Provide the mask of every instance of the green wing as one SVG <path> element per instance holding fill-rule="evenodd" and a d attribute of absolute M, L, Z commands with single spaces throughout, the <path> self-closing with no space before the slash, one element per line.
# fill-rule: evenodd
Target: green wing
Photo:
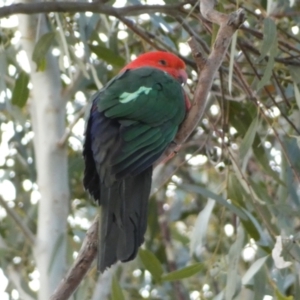
<path fill-rule="evenodd" d="M 98 112 L 106 118 L 119 124 L 119 138 L 115 138 L 115 142 L 112 149 L 107 149 L 105 143 L 98 143 L 100 148 L 93 152 L 105 152 L 106 161 L 104 165 L 105 169 L 109 168 L 109 174 L 113 174 L 116 179 L 122 178 L 128 175 L 137 175 L 152 164 L 163 152 L 176 135 L 179 126 L 183 120 L 186 112 L 184 97 L 184 92 L 179 82 L 165 72 L 152 68 L 146 67 L 127 71 L 112 80 L 106 87 L 97 94 L 94 101 L 97 106 Z M 104 175 L 108 172 L 100 172 Z"/>

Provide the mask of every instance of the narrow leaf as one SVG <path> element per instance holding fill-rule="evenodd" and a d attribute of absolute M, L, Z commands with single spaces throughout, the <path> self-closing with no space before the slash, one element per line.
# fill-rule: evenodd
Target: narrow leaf
<path fill-rule="evenodd" d="M 274 7 L 274 1 L 272 0 L 267 0 L 267 15 L 268 17 L 271 13 Z"/>
<path fill-rule="evenodd" d="M 269 255 L 262 257 L 255 261 L 250 267 L 244 275 L 242 279 L 242 284 L 245 285 L 249 284 L 250 281 L 258 271 L 259 271 L 266 261 L 268 259 Z"/>
<path fill-rule="evenodd" d="M 160 262 L 153 253 L 146 249 L 140 249 L 139 252 L 139 256 L 144 266 L 151 274 L 155 280 L 155 281 L 159 282 L 161 281 L 161 277 L 163 273 L 163 269 Z"/>
<path fill-rule="evenodd" d="M 300 68 L 296 66 L 289 66 L 288 68 L 291 76 L 293 80 L 294 84 L 294 93 L 296 102 L 299 109 L 300 109 L 300 91 L 298 87 L 298 85 L 300 82 L 300 78 L 299 74 L 300 72 Z"/>
<path fill-rule="evenodd" d="M 294 89 L 295 99 L 299 109 L 300 109 L 300 92 L 297 84 L 294 82 Z"/>
<path fill-rule="evenodd" d="M 0 74 L 5 74 L 7 69 L 7 63 L 8 63 L 6 55 L 6 50 L 5 52 L 4 47 L 1 47 L 0 50 Z M 0 92 L 2 91 L 6 91 L 6 83 L 4 79 L 5 78 L 1 78 L 0 83 Z M 7 97 L 5 92 L 5 98 Z"/>
<path fill-rule="evenodd" d="M 232 86 L 233 68 L 234 62 L 236 49 L 237 35 L 237 30 L 233 35 L 231 43 L 230 58 L 229 66 L 228 83 L 228 88 L 230 95 L 232 91 Z"/>
<path fill-rule="evenodd" d="M 242 223 L 244 228 L 249 235 L 250 236 L 256 241 L 257 241 L 261 238 L 264 237 L 262 228 L 261 227 L 259 223 L 254 217 L 248 210 L 244 209 L 245 214 L 248 216 L 248 220 L 241 220 Z"/>
<path fill-rule="evenodd" d="M 275 22 L 271 19 L 269 18 L 265 18 L 264 20 L 263 39 L 261 50 L 261 54 L 259 58 L 258 57 L 258 62 L 262 60 L 268 53 L 272 48 L 277 38 L 277 33 L 276 26 Z"/>
<path fill-rule="evenodd" d="M 275 295 L 277 300 L 292 300 L 295 298 L 292 296 L 286 296 L 281 293 L 277 288 L 275 291 Z"/>
<path fill-rule="evenodd" d="M 288 69 L 293 80 L 296 84 L 299 84 L 300 82 L 300 77 L 299 75 L 300 71 L 300 67 L 296 66 L 288 66 Z"/>
<path fill-rule="evenodd" d="M 295 138 L 297 145 L 297 146 L 300 150 L 300 137 L 298 136 L 289 135 L 291 136 L 289 137 Z M 299 95 L 300 97 L 300 92 Z"/>
<path fill-rule="evenodd" d="M 257 91 L 259 90 L 267 84 L 269 83 L 272 73 L 272 72 L 274 65 L 275 61 L 274 57 L 270 55 L 268 61 L 267 65 L 264 72 L 263 76 L 257 84 Z"/>
<path fill-rule="evenodd" d="M 245 196 L 247 199 L 248 196 L 243 187 L 240 183 L 237 177 L 238 175 L 234 173 L 230 173 L 228 177 L 227 190 L 227 195 L 228 199 L 230 199 L 232 203 L 233 204 L 239 207 L 245 207 L 245 203 L 244 198 Z"/>
<path fill-rule="evenodd" d="M 195 223 L 193 231 L 191 235 L 190 244 L 190 252 L 191 254 L 196 253 L 196 254 L 200 253 L 196 250 L 198 249 L 202 249 L 202 245 L 205 244 L 207 229 L 209 220 L 213 209 L 215 204 L 215 200 L 209 199 L 206 205 L 203 210 L 199 213 Z"/>
<path fill-rule="evenodd" d="M 269 56 L 266 68 L 262 77 L 258 83 L 257 86 L 257 90 L 259 90 L 267 84 L 269 83 L 272 73 L 275 61 L 275 57 L 277 53 L 277 47 L 278 49 L 276 26 L 273 20 L 268 18 L 267 17 L 264 21 L 264 38 L 260 56 L 258 60 L 258 61 L 262 60 L 269 52 Z"/>
<path fill-rule="evenodd" d="M 249 192 L 248 194 L 242 184 L 243 183 L 245 185 L 243 178 L 241 176 L 239 170 L 234 173 L 230 173 L 228 177 L 227 192 L 227 197 L 231 200 L 233 204 L 241 208 L 246 215 L 249 218 L 245 220 L 241 219 L 242 224 L 249 235 L 257 241 L 260 237 L 261 227 L 259 227 L 257 221 L 250 212 L 251 203 L 246 206 L 245 201 L 249 196 Z M 235 171 L 237 167 L 233 164 Z M 249 191 L 249 188 L 246 184 L 246 187 Z"/>
<path fill-rule="evenodd" d="M 32 55 L 32 60 L 36 63 L 37 67 L 37 70 L 41 71 L 42 70 L 45 68 L 45 58 L 47 53 L 55 38 L 56 34 L 55 32 L 49 32 L 40 37 L 40 38 L 36 44 Z"/>
<path fill-rule="evenodd" d="M 258 117 L 255 117 L 251 123 L 251 124 L 246 133 L 243 140 L 242 141 L 240 147 L 240 158 L 243 159 L 252 145 L 256 134 L 259 123 L 259 121 Z"/>
<path fill-rule="evenodd" d="M 242 219 L 247 219 L 247 217 L 242 210 L 237 207 L 233 205 L 229 202 L 225 200 L 222 196 L 216 194 L 206 189 L 199 186 L 186 184 L 180 185 L 182 186 L 180 187 L 184 189 L 192 192 L 198 193 L 208 198 L 210 198 L 214 200 L 220 204 L 226 207 Z"/>
<path fill-rule="evenodd" d="M 109 64 L 120 67 L 124 66 L 125 62 L 125 59 L 122 57 L 115 54 L 114 52 L 107 48 L 103 46 L 99 45 L 95 46 L 93 45 L 89 45 L 90 48 L 98 57 L 99 58 L 103 60 Z"/>
<path fill-rule="evenodd" d="M 114 275 L 112 280 L 111 295 L 111 300 L 125 300 L 123 293 L 118 281 L 117 280 L 115 276 Z"/>
<path fill-rule="evenodd" d="M 240 227 L 238 231 L 237 239 L 231 247 L 229 251 L 228 257 L 229 261 L 229 265 L 227 274 L 227 278 L 225 294 L 225 300 L 232 300 L 239 293 L 241 286 L 241 281 L 240 276 L 238 273 L 238 267 L 245 236 L 244 231 L 242 227 Z"/>
<path fill-rule="evenodd" d="M 22 71 L 21 71 L 18 76 L 16 80 L 14 89 L 12 94 L 12 98 L 11 100 L 13 105 L 19 106 L 20 108 L 24 107 L 28 99 L 29 93 L 28 85 L 29 81 L 29 76 L 26 72 Z"/>
<path fill-rule="evenodd" d="M 162 276 L 161 279 L 164 281 L 172 281 L 179 280 L 190 277 L 201 271 L 204 267 L 204 265 L 200 263 L 198 263 L 186 267 L 179 270 L 174 271 Z"/>

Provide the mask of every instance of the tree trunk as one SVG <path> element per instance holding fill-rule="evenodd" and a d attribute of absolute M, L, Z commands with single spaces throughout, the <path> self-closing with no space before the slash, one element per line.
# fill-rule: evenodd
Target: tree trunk
<path fill-rule="evenodd" d="M 39 203 L 38 215 L 37 234 L 35 249 L 35 256 L 38 270 L 40 274 L 40 282 L 39 299 L 44 300 L 48 299 L 60 281 L 66 270 L 66 238 L 67 220 L 69 209 L 69 194 L 67 160 L 67 153 L 66 149 L 58 146 L 58 142 L 65 130 L 65 104 L 61 96 L 61 91 L 62 87 L 60 77 L 60 73 L 57 60 L 49 53 L 46 57 L 46 67 L 44 71 L 37 72 L 35 63 L 31 59 L 34 47 L 39 37 L 48 32 L 47 20 L 44 15 L 19 15 L 19 29 L 22 35 L 21 42 L 22 46 L 26 53 L 30 63 L 31 71 L 30 75 L 32 85 L 30 106 L 32 122 L 34 133 L 34 145 L 37 165 L 38 183 L 41 199 Z"/>

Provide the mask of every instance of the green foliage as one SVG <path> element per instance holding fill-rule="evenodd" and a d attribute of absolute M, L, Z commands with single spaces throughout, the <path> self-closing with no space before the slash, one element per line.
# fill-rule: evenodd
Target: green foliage
<path fill-rule="evenodd" d="M 272 52 L 275 45 L 276 47 L 277 45 L 277 37 L 276 26 L 275 22 L 271 19 L 269 18 L 265 18 L 264 21 L 263 35 L 263 39 L 260 52 L 260 55 L 257 61 L 260 61 L 267 56 L 267 54 Z"/>
<path fill-rule="evenodd" d="M 11 101 L 13 105 L 19 106 L 20 108 L 24 107 L 27 101 L 29 94 L 28 84 L 30 79 L 28 74 L 26 72 L 22 71 L 21 71 L 18 76 L 15 83 L 15 86 L 13 90 L 12 97 Z"/>
<path fill-rule="evenodd" d="M 164 281 L 174 281 L 183 279 L 191 277 L 199 272 L 203 270 L 203 264 L 197 263 L 199 264 L 194 264 L 186 267 L 169 273 L 165 275 L 163 275 L 161 279 Z"/>
<path fill-rule="evenodd" d="M 111 296 L 111 300 L 123 300 L 125 299 L 121 288 L 116 278 L 114 277 L 113 276 L 112 283 Z"/>
<path fill-rule="evenodd" d="M 95 46 L 91 45 L 90 44 L 90 49 L 97 55 L 99 59 L 103 60 L 110 64 L 114 66 L 121 67 L 123 67 L 124 66 L 126 62 L 125 62 L 124 58 L 123 58 L 112 51 L 110 49 L 100 45 Z"/>
<path fill-rule="evenodd" d="M 46 56 L 56 36 L 56 32 L 49 32 L 40 37 L 40 38 L 36 44 L 32 55 L 32 60 L 36 63 L 37 67 L 37 71 L 43 71 L 45 68 L 46 60 Z"/>
<path fill-rule="evenodd" d="M 90 270 L 76 292 L 76 299 L 97 299 L 96 285 L 103 285 L 112 299 L 215 299 L 263 299 L 267 295 L 277 299 L 300 299 L 299 272 L 300 249 L 299 244 L 299 218 L 300 152 L 299 148 L 300 70 L 300 51 L 299 16 L 300 4 L 297 0 L 292 8 L 289 1 L 269 1 L 263 0 L 241 1 L 221 0 L 218 6 L 225 13 L 230 13 L 237 7 L 245 7 L 248 21 L 240 28 L 215 80 L 210 95 L 205 116 L 176 156 L 161 167 L 153 177 L 153 193 L 149 205 L 148 228 L 143 247 L 134 261 L 118 265 L 117 269 L 111 277 L 105 275 L 97 282 L 98 275 L 94 268 Z M 84 137 L 84 114 L 93 94 L 119 72 L 125 63 L 142 52 L 163 49 L 182 55 L 187 65 L 189 79 L 186 90 L 192 100 L 198 79 L 197 68 L 186 42 L 192 33 L 198 41 L 203 55 L 207 57 L 219 27 L 198 20 L 198 1 L 190 1 L 180 9 L 161 12 L 147 11 L 148 1 L 127 1 L 126 6 L 138 5 L 143 13 L 130 12 L 126 15 L 108 15 L 96 13 L 48 13 L 49 32 L 37 39 L 32 56 L 39 74 L 45 71 L 48 55 L 54 55 L 58 62 L 63 90 L 60 110 L 66 108 L 66 149 L 69 159 L 70 209 L 67 252 L 68 262 L 71 266 L 80 249 L 86 231 L 98 210 L 82 187 L 83 166 L 82 155 L 82 144 Z M 34 247 L 16 222 L 15 215 L 34 236 L 38 230 L 37 223 L 39 192 L 35 167 L 37 154 L 34 150 L 34 131 L 40 127 L 33 128 L 30 108 L 35 102 L 31 77 L 32 73 L 27 70 L 21 46 L 19 28 L 6 26 L 1 23 L 0 92 L 0 263 L 4 275 L 10 280 L 6 290 L 8 299 L 16 299 L 14 290 L 19 290 L 19 299 L 38 299 L 34 285 L 37 267 Z M 278 235 L 282 236 L 282 258 L 293 265 L 280 269 L 276 268 L 276 256 L 271 255 Z M 165 4 L 172 5 L 181 1 L 164 0 Z M 1 201 L 8 205 L 9 214 L 2 208 Z M 113 11 L 112 1 L 103 1 Z M 62 245 L 60 239 L 56 243 L 56 250 Z M 58 252 L 54 251 L 52 257 L 54 262 Z"/>
<path fill-rule="evenodd" d="M 244 159 L 248 151 L 251 147 L 254 141 L 255 136 L 258 129 L 259 123 L 259 121 L 257 117 L 255 117 L 252 121 L 242 141 L 240 145 L 239 154 L 240 152 L 240 159 Z"/>
<path fill-rule="evenodd" d="M 139 256 L 145 268 L 150 272 L 152 276 L 155 281 L 159 282 L 161 281 L 161 277 L 163 273 L 163 270 L 161 265 L 159 261 L 153 253 L 146 249 L 140 249 L 139 252 Z"/>

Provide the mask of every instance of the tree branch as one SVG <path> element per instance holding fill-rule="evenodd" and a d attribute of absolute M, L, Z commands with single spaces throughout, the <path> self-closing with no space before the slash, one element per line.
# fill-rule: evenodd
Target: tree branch
<path fill-rule="evenodd" d="M 81 248 L 75 261 L 65 278 L 61 281 L 59 285 L 49 300 L 64 300 L 68 299 L 77 288 L 80 283 L 86 274 L 95 258 L 97 253 L 98 233 L 98 215 L 94 220 L 91 226 L 87 232 Z"/>
<path fill-rule="evenodd" d="M 24 290 L 24 285 L 23 287 L 24 282 L 21 275 L 22 273 L 22 271 L 11 265 L 9 265 L 7 269 L 7 273 L 9 280 L 16 288 L 19 294 L 21 299 L 26 300 L 33 300 L 37 299 L 35 298 L 30 295 Z"/>
<path fill-rule="evenodd" d="M 6 211 L 9 216 L 13 219 L 24 235 L 26 239 L 30 242 L 31 246 L 35 244 L 35 237 L 31 230 L 28 227 L 20 218 L 16 212 L 11 208 L 10 208 L 5 200 L 0 196 L 0 203 Z"/>
<path fill-rule="evenodd" d="M 66 129 L 65 132 L 58 142 L 59 143 L 57 143 L 60 148 L 65 147 L 66 143 L 72 132 L 73 127 L 75 126 L 80 119 L 81 118 L 83 117 L 87 109 L 85 104 L 77 114 L 74 118 L 74 119 Z"/>
<path fill-rule="evenodd" d="M 244 10 L 240 9 L 229 15 L 222 14 L 214 10 L 211 0 L 202 0 L 200 8 L 204 17 L 220 26 L 212 51 L 206 61 L 204 62 L 196 41 L 193 37 L 189 42 L 193 56 L 201 73 L 199 75 L 197 86 L 194 95 L 192 106 L 178 132 L 174 140 L 174 143 L 170 144 L 168 148 L 160 158 L 158 163 L 163 161 L 172 154 L 176 153 L 179 147 L 185 142 L 188 137 L 196 127 L 205 112 L 206 106 L 206 100 L 217 72 L 225 56 L 232 37 L 235 32 L 243 22 L 245 18 Z"/>
<path fill-rule="evenodd" d="M 11 15 L 18 14 L 35 14 L 40 13 L 61 12 L 63 13 L 68 12 L 70 13 L 85 12 L 102 13 L 100 14 L 115 16 L 119 15 L 126 16 L 132 16 L 139 15 L 143 13 L 154 13 L 159 12 L 164 13 L 169 15 L 176 13 L 178 16 L 178 13 L 182 8 L 185 2 L 173 5 L 135 5 L 118 8 L 116 8 L 97 2 L 87 2 L 89 3 L 81 2 L 67 2 L 61 1 L 63 2 L 48 2 L 26 3 L 27 4 L 19 3 L 7 6 L 0 7 L 0 18 L 7 17 Z"/>
<path fill-rule="evenodd" d="M 240 9 L 229 15 L 219 13 L 213 9 L 213 1 L 209 0 L 202 0 L 200 8 L 203 16 L 210 21 L 220 25 L 220 28 L 212 51 L 205 62 L 199 54 L 197 43 L 193 38 L 189 43 L 194 57 L 198 66 L 201 71 L 198 81 L 194 96 L 194 100 L 191 108 L 175 139 L 175 143 L 169 146 L 159 161 L 162 161 L 175 151 L 178 146 L 182 145 L 197 125 L 204 113 L 206 104 L 206 100 L 216 74 L 223 60 L 234 33 L 244 21 L 245 16 L 244 11 Z M 96 256 L 97 248 L 97 220 L 95 219 L 87 234 L 80 252 L 73 266 L 65 278 L 61 283 L 51 298 L 51 300 L 56 300 L 67 299 L 76 288 L 86 273 L 92 262 Z M 137 14 L 145 11 L 145 7 L 148 7 L 149 12 L 159 11 L 170 14 L 169 9 L 178 9 L 179 6 L 150 6 L 127 7 L 118 9 L 118 14 L 124 15 L 129 14 Z M 100 5 L 98 9 L 102 8 L 101 13 L 114 15 L 115 9 L 109 7 L 109 14 L 106 6 Z M 75 11 L 79 11 L 77 6 Z M 55 4 L 62 4 L 61 2 Z"/>

